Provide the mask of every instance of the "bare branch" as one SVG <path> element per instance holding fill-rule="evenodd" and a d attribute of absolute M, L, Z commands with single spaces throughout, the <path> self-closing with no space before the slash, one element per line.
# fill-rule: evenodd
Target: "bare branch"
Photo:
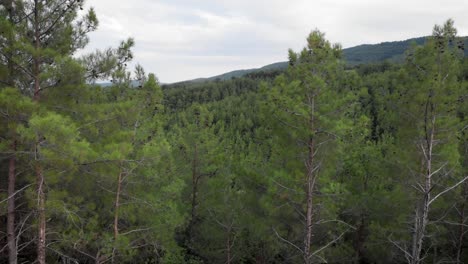
<path fill-rule="evenodd" d="M 394 241 L 389 238 L 388 240 L 396 247 L 405 254 L 405 257 L 409 263 L 412 258 L 412 255 L 406 250 L 401 247 L 398 243 Z"/>
<path fill-rule="evenodd" d="M 135 229 L 124 233 L 119 234 L 122 235 L 126 235 L 137 232 L 147 231 L 152 229 L 154 228 L 143 228 L 139 229 Z"/>
<path fill-rule="evenodd" d="M 72 261 L 74 263 L 79 264 L 79 262 L 75 259 L 60 252 L 50 247 L 47 247 L 48 249 L 53 251 L 54 252 L 58 255 L 64 258 L 68 261 Z"/>
<path fill-rule="evenodd" d="M 34 184 L 30 184 L 28 185 L 27 185 L 19 190 L 18 190 L 14 193 L 8 197 L 1 201 L 0 200 L 0 204 L 7 201 L 11 198 L 12 198 L 18 193 L 31 186 L 32 185 Z"/>
<path fill-rule="evenodd" d="M 272 180 L 273 182 L 283 188 L 293 192 L 296 193 L 297 193 L 297 190 L 293 189 L 283 185 L 280 183 L 274 180 Z"/>
<path fill-rule="evenodd" d="M 445 167 L 448 163 L 449 162 L 445 162 L 443 165 L 436 170 L 431 173 L 428 177 L 431 177 L 436 174 Z"/>
<path fill-rule="evenodd" d="M 278 233 L 275 228 L 272 228 L 275 233 L 280 240 L 292 246 L 303 254 L 305 253 L 297 246 L 293 243 L 281 237 Z"/>
<path fill-rule="evenodd" d="M 454 185 L 446 189 L 435 196 L 428 202 L 428 206 L 429 205 L 442 195 L 452 190 L 461 184 L 468 179 L 468 176 L 465 176 L 463 179 Z"/>
<path fill-rule="evenodd" d="M 330 246 L 342 238 L 344 235 L 345 234 L 349 231 L 349 229 L 341 233 L 338 237 L 326 244 L 326 245 L 315 251 L 309 256 L 309 258 L 317 254 Z"/>
<path fill-rule="evenodd" d="M 341 220 L 335 219 L 331 219 L 333 220 L 322 220 L 315 223 L 318 224 L 322 224 L 330 222 L 335 222 L 343 224 L 349 227 L 350 229 L 357 230 L 357 228 L 356 227 L 349 224 Z"/>

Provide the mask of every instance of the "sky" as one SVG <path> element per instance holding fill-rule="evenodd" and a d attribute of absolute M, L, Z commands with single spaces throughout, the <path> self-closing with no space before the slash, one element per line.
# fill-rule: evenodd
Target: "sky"
<path fill-rule="evenodd" d="M 341 43 L 344 48 L 355 46 L 361 44 L 370 44 L 407 39 L 431 34 L 434 24 L 442 24 L 449 18 L 454 19 L 459 35 L 468 36 L 468 0 L 262 0 L 87 0 L 85 8 L 94 7 L 100 23 L 98 29 L 90 35 L 90 43 L 84 52 L 118 46 L 121 40 L 133 37 L 136 43 L 134 50 L 134 62 L 142 65 L 146 71 L 155 73 L 161 83 L 170 83 L 202 77 L 209 77 L 234 70 L 261 67 L 271 63 L 287 60 L 287 52 L 289 48 L 299 50 L 304 46 L 307 35 L 315 29 L 325 32 L 327 39 L 334 43 Z"/>

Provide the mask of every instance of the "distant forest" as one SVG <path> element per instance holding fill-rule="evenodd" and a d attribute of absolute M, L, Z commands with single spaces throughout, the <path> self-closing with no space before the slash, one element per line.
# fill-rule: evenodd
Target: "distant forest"
<path fill-rule="evenodd" d="M 261 264 L 272 263 L 468 263 L 468 79 L 467 38 L 458 36 L 453 20 L 433 26 L 432 36 L 405 41 L 360 46 L 343 50 L 339 44 L 329 43 L 324 32 L 315 30 L 305 37 L 304 49 L 286 54 L 287 62 L 236 75 L 162 85 L 154 74 L 145 72 L 141 65 L 129 70 L 127 65 L 133 58 L 134 39 L 123 40 L 119 46 L 76 57 L 76 52 L 89 44 L 88 34 L 98 28 L 98 15 L 91 9 L 78 17 L 83 0 L 10 0 L 0 2 L 0 263 L 96 263 L 191 263 Z M 111 84 L 104 86 L 97 84 L 109 80 Z"/>
<path fill-rule="evenodd" d="M 347 66 L 351 68 L 359 65 L 372 64 L 380 64 L 384 62 L 393 63 L 403 63 L 405 60 L 405 54 L 413 44 L 418 45 L 424 45 L 426 41 L 427 37 L 419 37 L 402 41 L 386 42 L 378 44 L 368 44 L 347 48 L 342 50 L 343 54 L 342 56 Z M 189 82 L 202 82 L 220 80 L 228 80 L 234 78 L 243 77 L 252 73 L 264 72 L 285 71 L 288 67 L 288 61 L 283 62 L 276 62 L 257 69 L 251 69 L 237 70 L 211 77 L 207 78 L 200 78 L 188 81 Z M 468 46 L 468 37 L 459 37 L 459 41 L 463 42 L 463 46 Z M 464 55 L 468 57 L 468 49 L 464 50 Z"/>

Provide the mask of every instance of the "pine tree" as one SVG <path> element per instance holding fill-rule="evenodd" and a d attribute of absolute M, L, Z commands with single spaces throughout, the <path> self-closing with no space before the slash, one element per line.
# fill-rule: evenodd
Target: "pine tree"
<path fill-rule="evenodd" d="M 404 94 L 406 99 L 401 101 L 400 110 L 402 121 L 407 121 L 407 125 L 400 135 L 402 142 L 412 148 L 403 148 L 413 156 L 407 156 L 411 161 L 409 166 L 415 176 L 413 185 L 418 192 L 415 195 L 415 211 L 413 221 L 412 236 L 410 245 L 407 250 L 402 249 L 408 263 L 418 264 L 422 262 L 423 254 L 426 250 L 424 244 L 429 235 L 428 227 L 431 209 L 444 195 L 464 182 L 467 176 L 453 178 L 458 162 L 457 140 L 455 136 L 458 122 L 453 106 L 459 98 L 461 90 L 459 78 L 460 68 L 460 57 L 462 53 L 457 46 L 456 30 L 451 19 L 442 26 L 436 25 L 433 30 L 433 35 L 427 39 L 426 44 L 421 47 L 414 47 L 408 56 L 405 68 L 407 76 L 400 92 Z"/>
<path fill-rule="evenodd" d="M 15 188 L 16 186 L 16 176 L 18 172 L 16 169 L 18 157 L 16 152 L 19 151 L 24 150 L 19 137 L 17 129 L 28 121 L 31 114 L 35 108 L 32 102 L 29 98 L 22 95 L 20 93 L 17 89 L 11 88 L 2 88 L 0 91 L 0 102 L 1 116 L 0 118 L 2 126 L 0 133 L 6 136 L 7 140 L 4 141 L 5 145 L 0 144 L 0 149 L 5 152 L 10 156 L 8 164 L 8 187 L 7 198 L 8 202 L 7 209 L 7 239 L 9 259 L 9 263 L 17 263 L 17 244 L 15 228 L 17 219 L 16 212 L 16 200 L 18 200 L 20 196 Z"/>
<path fill-rule="evenodd" d="M 92 10 L 80 21 L 73 25 L 77 15 L 77 9 L 82 8 L 83 3 L 79 0 L 65 2 L 61 1 L 35 1 L 8 1 L 2 4 L 10 13 L 9 20 L 1 21 L 2 35 L 6 33 L 7 37 L 0 50 L 3 61 L 8 61 L 9 69 L 14 69 L 15 73 L 9 76 L 9 82 L 23 93 L 32 97 L 35 102 L 39 103 L 42 91 L 56 85 L 59 80 L 50 78 L 47 73 L 54 68 L 57 58 L 61 56 L 67 56 L 85 45 L 87 41 L 86 34 L 96 28 L 97 21 Z M 39 161 L 41 154 L 38 140 L 35 145 L 35 167 L 37 194 L 38 230 L 37 259 L 38 263 L 45 263 L 46 250 L 45 179 L 43 169 Z"/>
<path fill-rule="evenodd" d="M 300 250 L 304 263 L 311 263 L 316 258 L 320 259 L 321 248 L 313 251 L 313 244 L 317 245 L 324 241 L 313 241 L 314 228 L 319 220 L 319 215 L 323 215 L 324 211 L 318 208 L 319 203 L 317 194 L 322 184 L 326 184 L 333 170 L 330 157 L 333 141 L 339 136 L 340 132 L 347 125 L 340 117 L 347 102 L 351 99 L 350 94 L 346 87 L 340 85 L 339 77 L 345 73 L 341 59 L 341 46 L 333 45 L 324 38 L 324 34 L 319 31 L 314 31 L 307 37 L 307 46 L 299 54 L 289 51 L 290 68 L 285 76 L 277 78 L 275 85 L 268 93 L 272 114 L 278 125 L 276 132 L 280 140 L 276 152 L 280 167 L 275 167 L 277 177 L 273 184 L 278 186 L 275 191 L 286 201 L 293 206 L 293 211 L 298 210 L 303 218 L 302 246 L 298 246 L 293 242 L 278 235 L 280 239 Z"/>

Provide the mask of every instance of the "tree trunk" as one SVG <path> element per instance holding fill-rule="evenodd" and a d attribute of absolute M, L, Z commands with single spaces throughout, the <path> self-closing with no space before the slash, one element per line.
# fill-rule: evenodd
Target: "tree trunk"
<path fill-rule="evenodd" d="M 95 264 L 100 264 L 101 263 L 100 256 L 100 250 L 98 250 L 98 251 L 95 258 Z"/>
<path fill-rule="evenodd" d="M 12 154 L 9 161 L 8 186 L 7 225 L 7 240 L 9 256 L 9 264 L 17 264 L 17 249 L 16 245 L 15 222 L 15 198 L 16 176 L 16 157 L 17 143 L 15 138 L 11 146 Z M 10 54 L 8 61 L 8 67 L 9 71 L 8 84 L 13 87 L 14 83 L 13 79 L 14 69 L 12 59 L 13 56 Z M 6 2 L 7 8 L 9 12 L 9 19 L 12 24 L 14 12 L 12 2 L 12 0 Z M 13 129 L 13 139 L 15 136 L 15 132 Z"/>
<path fill-rule="evenodd" d="M 257 252 L 256 250 L 255 260 L 255 264 L 265 264 L 267 263 L 263 247 L 263 243 L 261 243 L 259 248 Z"/>
<path fill-rule="evenodd" d="M 40 70 L 40 59 L 38 54 L 34 54 L 34 93 L 33 97 L 34 101 L 39 101 L 40 95 L 40 82 L 39 78 Z M 34 40 L 35 48 L 36 52 L 38 52 L 40 48 L 40 39 L 39 18 L 39 11 L 38 0 L 35 0 L 34 14 L 35 20 L 34 19 L 35 27 L 35 31 Z"/>
<path fill-rule="evenodd" d="M 313 202 L 313 193 L 315 182 L 316 176 L 314 172 L 314 167 L 315 143 L 312 135 L 309 139 L 307 147 L 308 147 L 308 154 L 306 164 L 307 175 L 306 200 L 306 222 L 304 248 L 304 263 L 307 264 L 311 263 L 311 248 L 312 232 Z M 313 95 L 310 102 L 310 108 L 311 110 L 309 124 L 311 133 L 314 132 L 315 123 L 314 119 L 315 101 Z"/>
<path fill-rule="evenodd" d="M 8 187 L 8 200 L 7 231 L 7 236 L 9 255 L 9 264 L 17 264 L 17 250 L 16 246 L 15 223 L 15 193 L 16 171 L 16 141 L 14 141 L 11 148 L 13 153 L 9 161 Z"/>
<path fill-rule="evenodd" d="M 37 253 L 37 262 L 40 264 L 45 264 L 46 248 L 46 222 L 45 207 L 45 203 L 44 178 L 42 168 L 40 164 L 37 164 L 36 167 L 37 184 L 38 206 L 38 219 L 39 223 Z"/>
<path fill-rule="evenodd" d="M 461 207 L 459 210 L 459 223 L 458 238 L 456 252 L 456 263 L 458 264 L 463 263 L 461 259 L 463 251 L 463 242 L 466 231 L 465 227 L 466 221 L 466 214 L 465 212 L 466 208 L 466 204 L 468 201 L 468 182 L 464 181 L 462 188 L 461 193 L 462 202 Z M 465 130 L 462 133 L 462 138 L 464 139 L 461 143 L 460 153 L 462 156 L 462 171 L 467 173 L 468 169 L 468 143 Z"/>
<path fill-rule="evenodd" d="M 363 212 L 360 217 L 360 222 L 358 228 L 357 226 L 356 235 L 354 246 L 354 249 L 356 253 L 356 262 L 354 263 L 364 263 L 364 246 L 366 239 L 367 235 L 368 221 L 368 217 L 366 212 Z"/>
<path fill-rule="evenodd" d="M 306 225 L 305 232 L 306 232 L 304 244 L 304 263 L 307 264 L 311 263 L 311 251 L 312 229 L 313 223 L 312 224 L 313 211 L 313 192 L 315 184 L 316 175 L 314 172 L 314 140 L 310 138 L 308 145 L 308 150 L 307 173 L 307 179 L 306 202 Z"/>
<path fill-rule="evenodd" d="M 422 249 L 423 244 L 423 240 L 425 236 L 425 231 L 427 224 L 428 214 L 429 210 L 428 203 L 426 202 L 430 201 L 427 199 L 428 195 L 425 195 L 425 197 L 421 207 L 417 208 L 416 211 L 414 229 L 413 239 L 411 264 L 418 264 L 422 262 L 420 257 Z"/>
<path fill-rule="evenodd" d="M 466 183 L 463 183 L 463 187 L 461 192 L 462 198 L 462 204 L 460 210 L 459 208 L 460 214 L 459 223 L 458 238 L 456 252 L 456 263 L 459 264 L 463 262 L 461 262 L 461 258 L 463 247 L 463 243 L 465 232 L 465 224 L 466 220 L 465 209 L 468 196 L 468 182 L 464 182 Z"/>
<path fill-rule="evenodd" d="M 115 253 L 116 249 L 115 244 L 117 241 L 119 233 L 119 229 L 118 224 L 119 220 L 119 216 L 120 198 L 122 186 L 123 168 L 123 162 L 120 162 L 120 169 L 118 177 L 118 181 L 115 199 L 114 216 L 114 223 L 113 227 L 114 235 L 114 247 L 112 253 L 112 263 L 115 263 Z"/>
<path fill-rule="evenodd" d="M 194 156 L 192 162 L 192 194 L 191 215 L 191 220 L 194 221 L 196 217 L 197 198 L 198 186 L 199 177 L 198 170 L 198 154 L 197 145 L 195 144 L 194 152 Z"/>
<path fill-rule="evenodd" d="M 227 249 L 226 256 L 226 264 L 231 264 L 231 247 L 230 234 L 230 230 L 228 230 L 226 245 L 226 251 Z"/>
<path fill-rule="evenodd" d="M 37 184 L 38 214 L 38 219 L 39 225 L 38 232 L 37 255 L 37 262 L 40 264 L 45 264 L 46 254 L 46 226 L 45 203 L 45 192 L 44 188 L 45 184 L 45 179 L 43 174 L 43 170 L 39 160 L 40 158 L 40 150 L 39 152 L 40 139 L 39 138 L 37 143 L 36 141 L 36 148 L 35 152 L 36 158 L 35 171 Z M 33 100 L 39 103 L 40 97 L 40 59 L 38 54 L 34 54 L 34 68 L 33 72 L 34 78 L 34 93 Z M 39 0 L 34 0 L 34 37 L 35 51 L 38 52 L 40 48 L 40 39 L 39 16 Z"/>
<path fill-rule="evenodd" d="M 306 221 L 303 258 L 304 258 L 304 263 L 307 264 L 311 263 L 311 252 L 312 230 L 313 225 L 312 221 L 313 215 L 313 193 L 317 176 L 315 165 L 315 144 L 316 144 L 313 134 L 309 139 L 307 143 L 307 159 L 305 163 L 306 165 Z M 309 128 L 311 133 L 315 132 L 315 99 L 312 95 L 309 100 L 310 110 Z"/>
<path fill-rule="evenodd" d="M 429 208 L 429 204 L 431 199 L 432 179 L 432 161 L 434 140 L 435 126 L 435 116 L 432 116 L 430 127 L 430 131 L 428 131 L 427 116 L 426 119 L 426 139 L 425 146 L 420 146 L 424 151 L 425 170 L 424 177 L 424 196 L 421 204 L 417 206 L 416 211 L 414 223 L 413 239 L 411 255 L 411 264 L 417 264 L 421 263 L 421 254 L 423 245 L 423 241 L 426 233 L 426 228 L 428 221 Z M 427 114 L 427 108 L 426 111 Z"/>
<path fill-rule="evenodd" d="M 353 244 L 356 255 L 356 263 L 366 263 L 365 259 L 364 245 L 367 239 L 368 233 L 368 224 L 369 226 L 368 220 L 369 216 L 368 215 L 367 208 L 363 208 L 360 214 L 360 222 L 356 231 L 356 236 L 354 246 Z M 363 192 L 367 194 L 368 186 L 368 177 L 367 172 L 363 183 Z"/>
<path fill-rule="evenodd" d="M 197 209 L 198 203 L 197 199 L 198 195 L 198 185 L 200 177 L 198 169 L 199 164 L 198 157 L 198 151 L 197 144 L 195 144 L 194 149 L 194 154 L 192 162 L 192 187 L 191 208 L 191 218 L 189 224 L 188 230 L 188 234 L 189 246 L 192 247 L 194 233 L 194 226 L 196 221 L 197 215 Z"/>

